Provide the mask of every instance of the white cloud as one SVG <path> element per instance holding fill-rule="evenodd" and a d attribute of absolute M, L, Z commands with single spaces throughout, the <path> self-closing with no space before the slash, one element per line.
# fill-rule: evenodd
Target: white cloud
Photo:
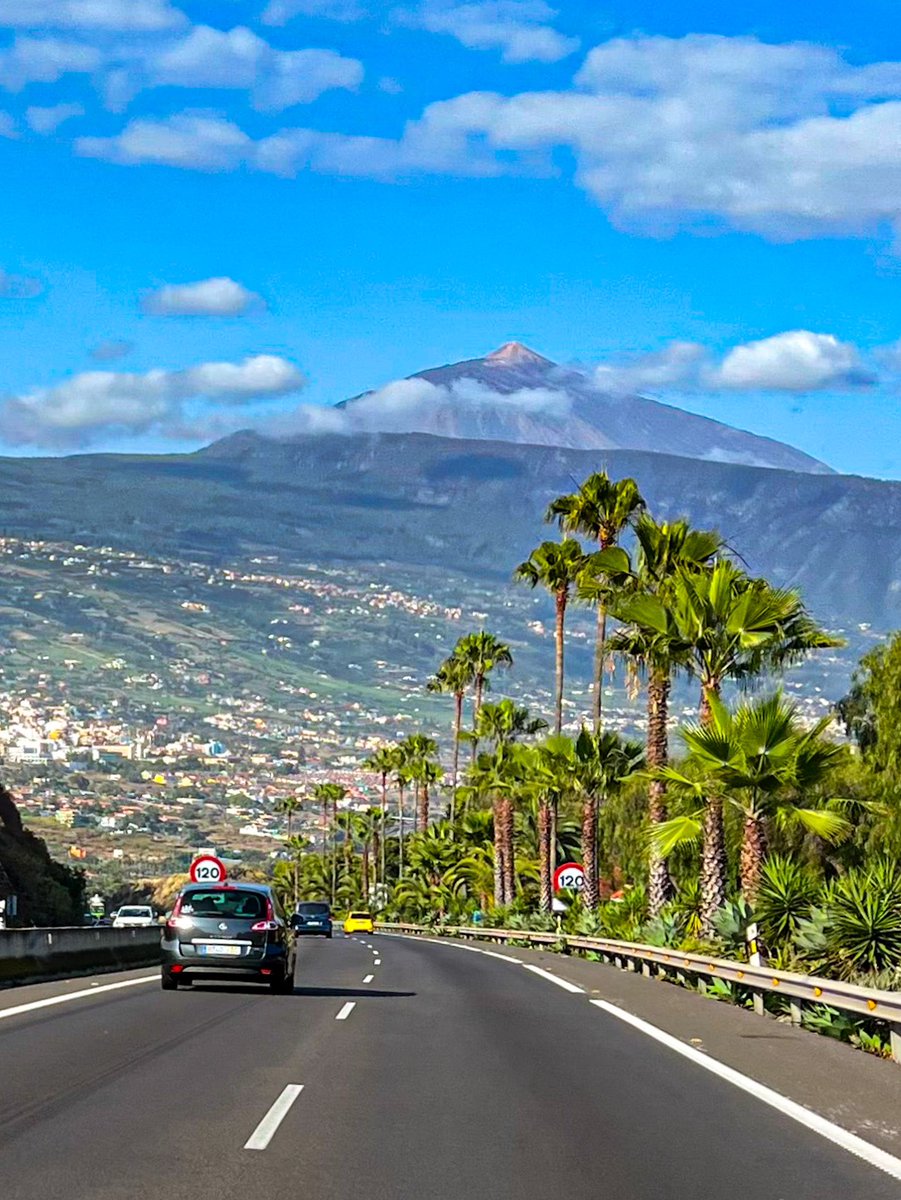
<path fill-rule="evenodd" d="M 251 309 L 265 306 L 262 298 L 239 283 L 227 277 L 215 277 L 201 281 L 179 285 L 165 285 L 145 298 L 143 306 L 146 311 L 154 315 L 168 316 L 197 315 L 232 317 L 243 315 Z"/>
<path fill-rule="evenodd" d="M 520 63 L 530 61 L 555 62 L 574 52 L 579 46 L 578 39 L 562 35 L 549 24 L 558 13 L 542 0 L 478 0 L 462 3 L 457 0 L 427 0 L 418 10 L 397 14 L 403 22 L 433 32 L 451 35 L 469 49 L 500 49 L 505 63 Z"/>
<path fill-rule="evenodd" d="M 875 379 L 863 366 L 858 350 L 851 344 L 839 341 L 834 335 L 819 334 L 797 329 L 735 347 L 728 352 L 720 365 L 710 375 L 710 385 L 737 390 L 769 390 L 804 392 L 833 388 L 840 389 L 871 384 Z"/>
<path fill-rule="evenodd" d="M 43 285 L 37 278 L 8 273 L 0 268 L 0 298 L 19 299 L 32 299 L 40 295 L 43 290 Z"/>
<path fill-rule="evenodd" d="M 55 83 L 68 73 L 91 73 L 99 67 L 103 59 L 101 52 L 96 48 L 80 43 L 51 38 L 17 37 L 10 47 L 0 50 L 0 88 L 17 93 L 30 83 Z"/>
<path fill-rule="evenodd" d="M 310 49 L 283 51 L 275 49 L 249 29 L 239 26 L 227 32 L 204 26 L 195 26 L 187 36 L 148 55 L 138 69 L 134 85 L 168 86 L 249 90 L 256 109 L 277 111 L 299 104 L 310 103 L 326 91 L 337 88 L 352 90 L 359 86 L 364 74 L 362 64 L 356 59 L 346 58 L 332 50 Z"/>
<path fill-rule="evenodd" d="M 216 406 L 235 409 L 301 390 L 306 380 L 294 364 L 275 356 L 261 355 L 236 363 L 210 362 L 180 371 L 153 370 L 143 374 L 95 371 L 78 374 L 56 386 L 39 388 L 0 401 L 0 436 L 10 444 L 62 448 L 88 445 L 103 437 L 154 432 L 181 437 L 196 417 L 191 406 L 201 405 L 201 413 L 216 416 Z"/>
<path fill-rule="evenodd" d="M 356 0 L 271 0 L 262 15 L 262 23 L 272 25 L 283 25 L 297 16 L 317 17 L 335 20 L 341 22 L 350 22 L 358 20 L 366 15 L 365 10 Z"/>
<path fill-rule="evenodd" d="M 166 119 L 137 119 L 129 123 L 121 133 L 113 137 L 82 137 L 75 141 L 76 152 L 84 156 L 102 159 L 124 165 L 149 163 L 202 171 L 216 172 L 233 170 L 244 162 L 252 152 L 253 142 L 239 127 L 221 118 L 201 113 L 182 113 Z"/>
<path fill-rule="evenodd" d="M 594 381 L 600 390 L 616 394 L 629 394 L 646 390 L 654 391 L 683 389 L 696 383 L 709 356 L 708 351 L 697 343 L 676 340 L 658 352 L 629 356 L 596 366 L 593 375 Z"/>
<path fill-rule="evenodd" d="M 48 135 L 53 133 L 65 122 L 77 117 L 84 115 L 84 107 L 79 103 L 64 103 L 51 106 L 30 106 L 26 109 L 25 118 L 29 126 L 33 131 L 43 135 Z"/>
<path fill-rule="evenodd" d="M 168 0 L 1 0 L 0 5 L 0 26 L 19 27 L 34 30 L 48 28 L 109 31 L 118 32 L 157 32 L 174 28 L 186 23 L 187 19 L 183 13 L 172 7 Z"/>

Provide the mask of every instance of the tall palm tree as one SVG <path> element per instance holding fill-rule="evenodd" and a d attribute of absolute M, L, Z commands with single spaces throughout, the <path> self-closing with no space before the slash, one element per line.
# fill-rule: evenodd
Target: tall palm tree
<path fill-rule="evenodd" d="M 559 496 L 548 507 L 546 517 L 547 522 L 557 521 L 562 532 L 581 534 L 596 541 L 601 552 L 617 544 L 622 532 L 645 509 L 645 502 L 634 479 L 611 480 L 605 471 L 592 473 L 584 480 L 575 493 Z M 600 728 L 602 717 L 603 674 L 606 651 L 606 637 L 608 608 L 603 595 L 597 599 L 597 625 L 594 670 L 593 718 L 596 731 Z"/>
<path fill-rule="evenodd" d="M 769 823 L 796 824 L 826 841 L 840 841 L 851 832 L 851 825 L 841 813 L 826 805 L 808 802 L 811 792 L 821 785 L 845 754 L 845 748 L 822 736 L 833 718 L 827 716 L 809 729 L 800 722 L 795 707 L 778 694 L 741 704 L 732 713 L 715 694 L 711 699 L 707 722 L 688 725 L 680 733 L 688 753 L 681 768 L 667 771 L 674 783 L 691 794 L 705 798 L 715 794 L 740 811 L 743 827 L 739 869 L 742 893 L 752 905 L 756 900 L 767 856 Z M 669 821 L 660 832 L 672 842 L 695 840 L 702 832 L 702 815 L 696 813 Z"/>
<path fill-rule="evenodd" d="M 414 787 L 414 833 L 421 828 L 420 820 L 422 813 L 422 791 L 429 786 L 425 777 L 430 773 L 426 765 L 432 762 L 437 750 L 437 744 L 435 740 L 423 734 L 417 733 L 407 737 L 401 744 L 406 766 Z"/>
<path fill-rule="evenodd" d="M 408 756 L 403 743 L 396 748 L 394 771 L 394 779 L 398 794 L 398 878 L 403 877 L 404 873 L 405 806 L 406 790 L 412 780 L 411 770 Z"/>
<path fill-rule="evenodd" d="M 539 745 L 528 749 L 529 757 L 523 764 L 529 787 L 528 793 L 537 803 L 537 846 L 539 866 L 539 910 L 543 913 L 551 912 L 553 895 L 553 875 L 555 864 L 555 848 L 559 806 L 563 796 L 572 791 L 574 775 L 574 765 L 571 740 L 561 735 L 552 735 Z"/>
<path fill-rule="evenodd" d="M 693 529 L 685 519 L 660 523 L 643 513 L 634 525 L 638 549 L 635 567 L 620 547 L 595 556 L 595 562 L 580 582 L 580 592 L 598 582 L 611 594 L 611 612 L 625 624 L 612 638 L 611 647 L 627 655 L 645 674 L 647 681 L 647 761 L 650 772 L 648 814 L 652 829 L 667 820 L 666 782 L 659 772 L 668 762 L 668 733 L 669 699 L 674 672 L 689 665 L 689 648 L 671 620 L 660 628 L 641 622 L 643 596 L 659 600 L 666 614 L 666 598 L 679 571 L 705 569 L 723 546 L 717 531 Z M 649 853 L 648 898 L 650 916 L 657 916 L 674 891 L 667 862 L 652 838 Z"/>
<path fill-rule="evenodd" d="M 333 782 L 325 782 L 314 786 L 313 791 L 314 797 L 322 804 L 324 812 L 328 814 L 330 819 L 332 850 L 331 893 L 332 903 L 334 903 L 337 891 L 337 857 L 338 805 L 340 801 L 346 798 L 347 792 L 343 786 Z"/>
<path fill-rule="evenodd" d="M 453 653 L 464 664 L 471 674 L 474 691 L 473 716 L 473 728 L 475 728 L 485 689 L 488 685 L 488 679 L 492 672 L 499 668 L 510 668 L 514 662 L 509 646 L 488 631 L 481 630 L 463 636 L 458 641 Z M 472 757 L 474 762 L 477 752 L 477 744 L 473 743 Z"/>
<path fill-rule="evenodd" d="M 613 731 L 592 732 L 583 728 L 573 745 L 574 759 L 572 775 L 577 791 L 581 798 L 581 849 L 584 880 L 581 898 L 583 906 L 590 910 L 596 909 L 599 902 L 598 853 L 598 816 L 600 806 L 620 789 L 624 780 L 641 768 L 645 762 L 644 750 L 640 743 L 623 738 Z"/>
<path fill-rule="evenodd" d="M 474 795 L 489 801 L 493 811 L 494 869 L 494 901 L 497 908 L 511 903 L 515 894 L 514 795 L 522 786 L 519 755 L 520 747 L 509 741 L 498 743 L 492 754 L 481 753 L 468 772 L 468 790 Z"/>
<path fill-rule="evenodd" d="M 292 835 L 286 838 L 286 845 L 291 854 L 291 860 L 293 868 L 293 903 L 296 910 L 299 897 L 299 888 L 298 871 L 301 859 L 309 844 L 309 840 L 301 836 Z"/>
<path fill-rule="evenodd" d="M 586 564 L 586 558 L 579 543 L 574 539 L 566 538 L 561 543 L 545 541 L 533 551 L 528 559 L 518 565 L 513 576 L 534 588 L 540 585 L 550 592 L 555 602 L 555 677 L 555 732 L 559 734 L 562 728 L 563 689 L 564 685 L 564 640 L 565 618 L 569 598 Z"/>
<path fill-rule="evenodd" d="M 670 637 L 701 687 L 700 724 L 709 724 L 713 705 L 726 680 L 746 680 L 783 667 L 817 649 L 843 645 L 843 641 L 823 631 L 809 615 L 797 592 L 773 587 L 766 579 L 750 577 L 728 560 L 718 560 L 710 570 L 678 569 L 664 596 L 646 595 L 636 598 L 630 609 L 633 623 Z M 722 795 L 712 794 L 705 805 L 701 876 L 702 892 L 702 925 L 705 933 L 712 933 L 714 917 L 726 900 L 727 867 Z"/>
<path fill-rule="evenodd" d="M 277 801 L 274 807 L 276 812 L 286 816 L 287 820 L 287 829 L 286 838 L 290 839 L 292 835 L 292 821 L 293 815 L 301 809 L 302 805 L 301 800 L 293 796 L 289 796 L 281 798 Z"/>
<path fill-rule="evenodd" d="M 452 829 L 456 818 L 456 807 L 459 778 L 459 756 L 464 700 L 466 691 L 475 681 L 473 664 L 454 652 L 441 663 L 434 676 L 427 684 L 428 690 L 438 693 L 452 694 L 454 699 L 453 745 L 452 754 L 451 800 L 448 814 Z"/>
<path fill-rule="evenodd" d="M 378 775 L 380 779 L 380 814 L 379 837 L 380 854 L 379 877 L 382 884 L 386 883 L 386 834 L 385 830 L 387 813 L 387 785 L 388 777 L 394 769 L 397 757 L 397 747 L 392 744 L 380 747 L 363 761 L 363 768 Z"/>

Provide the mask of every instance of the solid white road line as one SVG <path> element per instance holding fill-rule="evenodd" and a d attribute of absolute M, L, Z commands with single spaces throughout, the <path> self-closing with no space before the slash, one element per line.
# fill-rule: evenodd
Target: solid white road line
<path fill-rule="evenodd" d="M 701 1067 L 749 1094 L 892 1177 L 901 1180 L 901 1160 L 768 1087 L 694 1048 L 655 1026 L 603 1000 L 591 999 L 590 1003 L 612 1016 L 630 1025 Z"/>
<path fill-rule="evenodd" d="M 549 972 L 537 966 L 529 964 L 523 964 L 525 969 L 553 983 L 569 992 L 574 993 L 584 994 L 584 989 L 562 978 L 555 976 Z"/>
<path fill-rule="evenodd" d="M 265 1150 L 303 1088 L 303 1085 L 287 1085 L 244 1145 L 244 1150 Z"/>
<path fill-rule="evenodd" d="M 480 954 L 518 965 L 523 965 L 521 960 L 512 956 L 494 951 L 449 941 L 445 939 L 421 937 L 415 940 L 428 942 L 432 944 L 442 945 L 469 952 Z"/>
<path fill-rule="evenodd" d="M 365 984 L 371 983 L 374 978 L 374 974 L 369 974 L 364 977 L 363 982 Z"/>
<path fill-rule="evenodd" d="M 355 1002 L 346 1002 L 336 1016 L 335 1020 L 346 1020 L 356 1006 Z"/>
<path fill-rule="evenodd" d="M 159 982 L 159 971 L 153 974 L 134 979 L 103 985 L 93 985 L 88 988 L 43 999 L 0 1010 L 0 1020 L 36 1010 L 69 1002 L 89 996 L 93 997 L 102 993 L 126 988 L 153 981 Z"/>

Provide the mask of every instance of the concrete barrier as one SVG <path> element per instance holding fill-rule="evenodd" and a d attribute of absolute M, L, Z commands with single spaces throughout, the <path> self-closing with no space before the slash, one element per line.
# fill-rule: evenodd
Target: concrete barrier
<path fill-rule="evenodd" d="M 155 964 L 160 961 L 160 926 L 146 928 L 70 927 L 47 929 L 16 929 L 0 931 L 0 985 L 46 978 L 126 969 Z"/>

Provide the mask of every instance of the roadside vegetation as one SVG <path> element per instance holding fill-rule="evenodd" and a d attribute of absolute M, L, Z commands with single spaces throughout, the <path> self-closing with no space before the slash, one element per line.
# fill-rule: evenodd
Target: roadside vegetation
<path fill-rule="evenodd" d="M 462 637 L 425 686 L 449 700 L 446 728 L 383 745 L 360 766 L 376 779 L 380 803 L 364 813 L 342 813 L 332 784 L 301 801 L 323 815 L 329 834 L 316 850 L 293 836 L 275 873 L 286 900 L 329 896 L 340 909 L 367 904 L 387 918 L 450 926 L 480 920 L 486 925 L 591 934 L 745 959 L 747 925 L 757 920 L 768 960 L 785 970 L 822 973 L 887 989 L 901 986 L 901 634 L 862 660 L 848 696 L 822 721 L 806 720 L 779 686 L 783 671 L 794 663 L 842 645 L 809 614 L 799 593 L 751 575 L 719 533 L 649 513 L 634 481 L 596 473 L 548 507 L 547 520 L 559 527 L 560 540 L 543 539 L 523 563 L 510 565 L 516 582 L 548 592 L 556 615 L 553 708 L 532 713 L 499 694 L 515 656 L 500 634 L 478 629 Z M 592 707 L 583 726 L 565 727 L 567 615 L 575 605 L 591 606 L 597 614 Z M 604 726 L 604 682 L 616 665 L 645 697 L 644 737 L 636 742 Z M 569 860 L 583 864 L 586 882 L 562 914 L 552 911 L 554 866 Z M 695 717 L 676 729 L 670 714 L 671 691 L 687 679 L 697 692 Z"/>

